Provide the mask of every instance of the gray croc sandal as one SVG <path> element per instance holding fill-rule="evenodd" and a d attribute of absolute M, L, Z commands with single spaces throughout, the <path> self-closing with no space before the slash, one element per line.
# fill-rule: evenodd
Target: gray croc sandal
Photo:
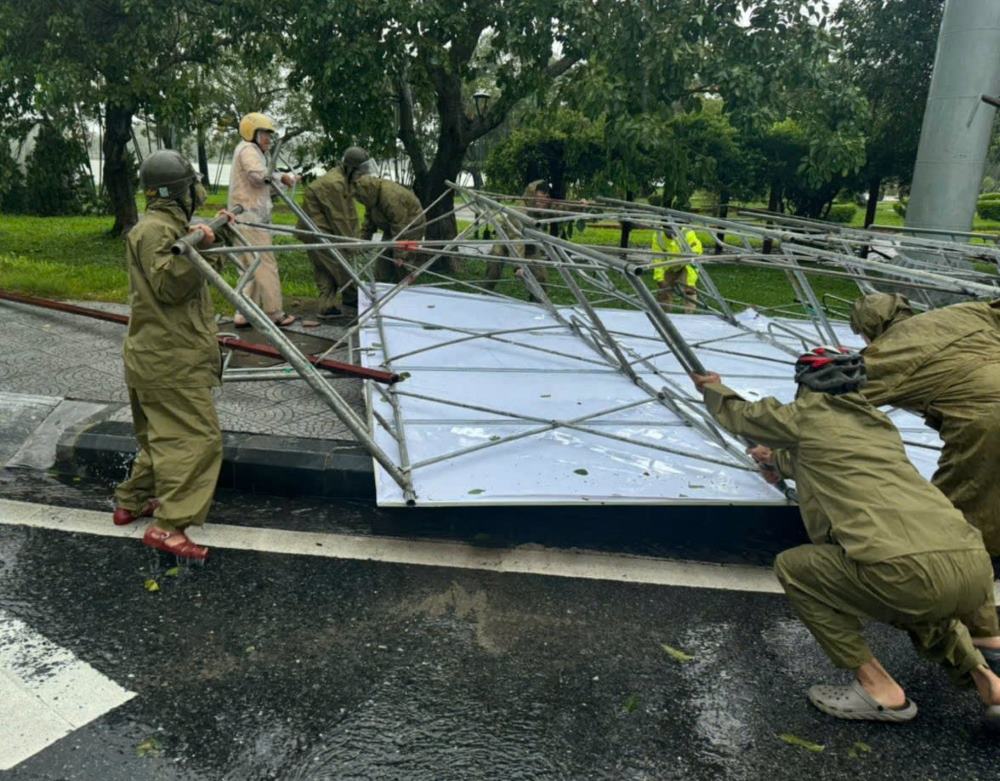
<path fill-rule="evenodd" d="M 901 708 L 891 708 L 881 705 L 867 693 L 859 682 L 855 681 L 848 686 L 815 685 L 808 690 L 808 698 L 815 707 L 827 714 L 841 719 L 895 722 L 906 722 L 917 716 L 917 707 L 909 698 Z"/>

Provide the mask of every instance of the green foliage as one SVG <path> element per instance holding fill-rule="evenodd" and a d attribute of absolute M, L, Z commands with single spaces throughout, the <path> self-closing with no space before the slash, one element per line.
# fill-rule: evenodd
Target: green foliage
<path fill-rule="evenodd" d="M 763 162 L 761 170 L 779 210 L 786 206 L 797 214 L 810 217 L 819 217 L 842 189 L 853 169 L 841 169 L 837 166 L 859 164 L 863 159 L 863 144 L 857 135 L 848 143 L 842 138 L 828 138 L 825 142 L 817 138 L 818 131 L 815 119 L 807 126 L 792 118 L 787 118 L 762 131 L 750 141 L 749 146 L 760 155 Z M 862 155 L 862 160 L 851 156 Z M 832 151 L 838 146 L 841 151 Z"/>
<path fill-rule="evenodd" d="M 905 218 L 908 202 L 908 201 L 901 198 L 893 203 L 892 206 L 893 212 L 901 218 Z"/>
<path fill-rule="evenodd" d="M 84 169 L 87 164 L 87 152 L 77 140 L 68 138 L 50 123 L 45 122 L 40 124 L 34 140 L 34 146 L 26 162 L 26 179 L 30 184 L 21 202 L 26 213 L 44 216 L 81 214 L 93 206 L 93 187 Z"/>
<path fill-rule="evenodd" d="M 866 163 L 858 178 L 863 183 L 888 179 L 907 184 L 912 177 L 923 113 L 929 87 L 944 0 L 843 0 L 836 12 L 842 31 L 845 64 L 849 70 L 848 82 L 859 87 L 869 104 L 866 125 Z"/>
<path fill-rule="evenodd" d="M 104 126 L 105 185 L 116 213 L 116 229 L 126 229 L 134 219 L 134 192 L 125 155 L 131 117 L 143 109 L 171 117 L 183 116 L 198 86 L 188 67 L 195 63 L 206 64 L 220 51 L 218 27 L 233 14 L 225 3 L 163 3 L 156 0 L 78 0 L 68 3 L 61 0 L 0 0 L 0 123 L 31 114 L 47 116 L 61 129 L 79 125 L 79 113 L 102 117 Z"/>
<path fill-rule="evenodd" d="M 838 223 L 851 223 L 859 208 L 854 203 L 834 203 L 830 208 L 827 216 L 827 220 Z"/>
<path fill-rule="evenodd" d="M 680 202 L 689 202 L 695 190 L 706 190 L 713 193 L 724 193 L 738 200 L 751 200 L 759 191 L 760 160 L 751 150 L 745 147 L 739 134 L 723 111 L 722 101 L 704 100 L 698 112 L 677 115 L 669 122 L 674 139 L 680 150 L 677 190 L 682 194 Z"/>
<path fill-rule="evenodd" d="M 518 194 L 527 182 L 540 179 L 550 182 L 557 196 L 565 197 L 572 187 L 578 192 L 588 192 L 604 161 L 603 127 L 590 121 L 579 113 L 564 108 L 551 112 L 541 112 L 530 119 L 527 124 L 515 130 L 503 141 L 492 148 L 487 159 L 485 170 L 490 189 Z"/>
<path fill-rule="evenodd" d="M 999 197 L 993 198 L 980 198 L 977 205 L 977 213 L 983 220 L 1000 220 L 1000 194 L 995 194 Z"/>

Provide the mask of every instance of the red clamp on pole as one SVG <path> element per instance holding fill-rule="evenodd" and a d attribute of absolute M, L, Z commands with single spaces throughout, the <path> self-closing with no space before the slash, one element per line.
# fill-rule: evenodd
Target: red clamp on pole
<path fill-rule="evenodd" d="M 410 240 L 403 240 L 395 242 L 395 248 L 406 251 L 415 251 L 419 249 L 420 245 L 418 241 Z"/>

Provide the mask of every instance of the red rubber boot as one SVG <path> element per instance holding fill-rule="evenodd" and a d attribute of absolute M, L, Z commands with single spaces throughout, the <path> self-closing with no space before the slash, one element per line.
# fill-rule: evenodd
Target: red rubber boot
<path fill-rule="evenodd" d="M 192 559 L 202 561 L 206 559 L 209 551 L 207 547 L 197 545 L 188 538 L 184 531 L 179 530 L 169 531 L 163 530 L 151 525 L 143 537 L 143 543 L 148 546 L 175 555 L 180 558 Z"/>

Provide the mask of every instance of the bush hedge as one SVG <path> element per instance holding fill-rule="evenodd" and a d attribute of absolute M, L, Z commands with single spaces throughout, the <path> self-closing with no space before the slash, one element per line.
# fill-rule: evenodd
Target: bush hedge
<path fill-rule="evenodd" d="M 985 220 L 995 220 L 1000 221 L 1000 193 L 992 193 L 980 198 L 977 204 L 977 213 L 979 217 Z"/>
<path fill-rule="evenodd" d="M 852 203 L 835 203 L 830 208 L 827 217 L 828 221 L 839 223 L 850 223 L 854 217 L 857 211 L 857 206 Z"/>

